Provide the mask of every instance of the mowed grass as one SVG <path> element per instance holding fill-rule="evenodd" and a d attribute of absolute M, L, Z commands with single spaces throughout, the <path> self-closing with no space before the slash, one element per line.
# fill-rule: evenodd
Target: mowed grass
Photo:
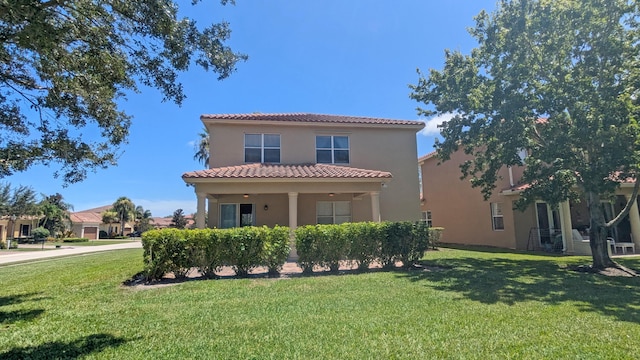
<path fill-rule="evenodd" d="M 569 271 L 567 265 L 589 263 L 589 258 L 547 256 L 453 249 L 428 252 L 424 261 L 431 271 L 378 271 L 359 274 L 321 275 L 283 279 L 235 279 L 192 281 L 166 287 L 138 290 L 121 285 L 142 269 L 142 250 L 123 250 L 21 265 L 0 267 L 0 358 L 177 359 L 418 359 L 430 358 L 507 359 L 577 358 L 582 359 L 631 359 L 640 357 L 640 278 L 611 278 Z M 623 261 L 628 266 L 640 269 L 640 257 Z"/>

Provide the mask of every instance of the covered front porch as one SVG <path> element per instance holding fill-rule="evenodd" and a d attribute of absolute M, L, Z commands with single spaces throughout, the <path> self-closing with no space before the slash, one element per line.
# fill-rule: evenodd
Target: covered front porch
<path fill-rule="evenodd" d="M 530 225 L 527 250 L 539 250 L 560 252 L 577 255 L 591 255 L 588 230 L 590 219 L 586 199 L 579 202 L 567 201 L 561 203 L 554 209 L 548 204 L 540 201 L 533 204 L 529 210 L 534 216 Z M 638 207 L 638 198 L 632 205 L 628 215 L 609 231 L 609 248 L 611 255 L 640 251 L 640 213 Z M 601 206 L 607 222 L 613 219 L 625 206 L 631 194 L 631 189 L 623 187 L 612 201 L 602 201 Z"/>
<path fill-rule="evenodd" d="M 391 174 L 383 171 L 356 169 L 347 167 L 322 164 L 300 165 L 283 165 L 250 164 L 240 166 L 211 169 L 184 174 L 183 179 L 194 186 L 197 199 L 196 228 L 210 227 L 225 228 L 241 226 L 270 226 L 281 225 L 290 227 L 292 231 L 300 225 L 362 221 L 379 221 L 384 217 L 380 205 L 380 196 L 391 179 Z"/>

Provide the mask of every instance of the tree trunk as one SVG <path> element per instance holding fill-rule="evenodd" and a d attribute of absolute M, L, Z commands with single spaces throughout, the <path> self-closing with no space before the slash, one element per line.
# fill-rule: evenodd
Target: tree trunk
<path fill-rule="evenodd" d="M 593 264 L 593 268 L 598 269 L 603 269 L 608 267 L 615 266 L 615 264 L 609 256 L 607 239 L 608 233 L 605 220 L 600 201 L 600 195 L 596 193 L 590 192 L 585 195 L 587 195 L 590 218 L 590 228 L 589 232 L 590 240 L 590 246 L 592 254 Z"/>

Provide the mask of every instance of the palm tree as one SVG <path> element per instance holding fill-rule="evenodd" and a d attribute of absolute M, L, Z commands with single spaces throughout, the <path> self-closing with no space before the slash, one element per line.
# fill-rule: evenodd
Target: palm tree
<path fill-rule="evenodd" d="M 118 215 L 115 211 L 111 210 L 104 211 L 101 215 L 102 215 L 102 223 L 104 224 L 108 224 L 109 226 L 108 231 L 108 235 L 110 235 L 112 231 L 112 227 L 111 224 L 116 223 L 119 221 Z"/>
<path fill-rule="evenodd" d="M 65 223 L 70 223 L 70 215 L 69 210 L 73 209 L 72 205 L 63 201 L 63 196 L 58 193 L 46 197 L 39 203 L 40 210 L 40 214 L 44 216 L 38 224 L 51 232 L 52 237 L 56 235 L 56 233 L 64 231 L 66 227 Z"/>
<path fill-rule="evenodd" d="M 130 220 L 134 219 L 135 215 L 135 206 L 129 198 L 125 197 L 120 197 L 114 202 L 112 210 L 116 212 L 121 225 L 120 230 L 120 235 L 123 236 L 124 232 L 125 223 Z"/>
<path fill-rule="evenodd" d="M 196 152 L 193 158 L 204 165 L 206 167 L 208 167 L 209 159 L 210 155 L 209 150 L 209 133 L 207 127 L 204 127 L 202 132 L 198 133 L 200 138 L 198 142 L 195 147 Z"/>
<path fill-rule="evenodd" d="M 136 206 L 135 211 L 135 215 L 136 223 L 135 230 L 141 233 L 146 231 L 151 228 L 150 222 L 152 221 L 152 214 L 150 210 L 146 210 L 141 206 Z"/>

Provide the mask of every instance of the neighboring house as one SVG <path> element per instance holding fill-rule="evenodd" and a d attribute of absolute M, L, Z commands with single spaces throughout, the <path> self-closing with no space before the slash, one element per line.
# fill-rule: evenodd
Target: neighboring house
<path fill-rule="evenodd" d="M 514 210 L 514 203 L 518 198 L 519 194 L 528 185 L 520 183 L 524 167 L 503 167 L 499 173 L 500 177 L 492 195 L 488 200 L 484 200 L 479 188 L 472 188 L 469 179 L 461 179 L 460 164 L 472 157 L 459 151 L 451 154 L 451 159 L 440 164 L 435 152 L 423 156 L 418 159 L 422 178 L 422 192 L 421 207 L 424 219 L 434 226 L 445 228 L 441 241 L 447 243 L 482 245 L 522 250 L 548 250 L 563 251 L 570 254 L 591 255 L 586 229 L 589 227 L 589 215 L 586 202 L 562 202 L 555 210 L 541 200 L 531 205 L 524 211 Z M 610 236 L 617 242 L 636 242 L 636 249 L 640 249 L 640 217 L 636 203 L 626 218 L 611 231 Z M 627 199 L 632 193 L 633 183 L 624 183 L 618 191 L 616 202 L 602 202 L 607 222 L 624 207 Z"/>
<path fill-rule="evenodd" d="M 210 156 L 209 169 L 184 173 L 182 177 L 185 182 L 194 186 L 197 197 L 196 227 L 205 227 L 204 214 L 208 213 L 208 226 L 222 228 L 250 225 L 284 225 L 295 229 L 298 225 L 390 220 L 418 220 L 420 216 L 418 173 L 415 161 L 417 152 L 416 133 L 425 126 L 423 122 L 360 117 L 298 113 L 290 114 L 238 114 L 202 115 L 201 119 L 210 134 Z"/>
<path fill-rule="evenodd" d="M 167 217 L 152 217 L 151 224 L 154 229 L 170 228 L 172 224 L 173 216 L 169 216 Z M 185 215 L 185 219 L 187 222 L 185 228 L 191 228 L 195 227 L 195 220 L 193 215 Z"/>
<path fill-rule="evenodd" d="M 13 221 L 11 216 L 2 216 L 0 219 L 0 241 L 5 242 L 6 244 L 7 239 L 11 239 L 30 238 L 32 230 L 38 226 L 39 217 L 35 216 L 24 216 L 16 217 Z"/>
<path fill-rule="evenodd" d="M 120 223 L 104 224 L 102 222 L 102 213 L 113 208 L 112 204 L 104 206 L 70 213 L 71 229 L 76 236 L 93 240 L 99 238 L 99 232 L 104 231 L 108 234 L 109 232 L 120 233 Z M 134 223 L 126 222 L 124 229 L 124 234 L 127 235 L 133 231 L 134 227 Z"/>

